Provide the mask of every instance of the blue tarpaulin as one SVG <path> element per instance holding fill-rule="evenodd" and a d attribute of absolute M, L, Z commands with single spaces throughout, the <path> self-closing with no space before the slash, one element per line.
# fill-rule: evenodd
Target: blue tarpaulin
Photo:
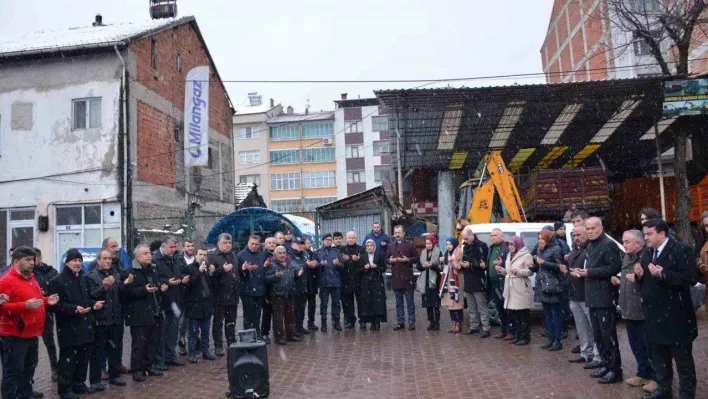
<path fill-rule="evenodd" d="M 207 236 L 206 242 L 210 244 L 216 244 L 219 234 L 226 233 L 232 235 L 233 241 L 241 243 L 243 245 L 251 234 L 255 234 L 264 237 L 273 235 L 276 231 L 283 231 L 287 228 L 292 230 L 294 237 L 302 237 L 313 238 L 307 234 L 304 234 L 296 225 L 287 218 L 281 214 L 266 208 L 256 207 L 250 207 L 237 210 L 228 215 L 214 225 Z"/>
<path fill-rule="evenodd" d="M 88 265 L 94 260 L 95 260 L 98 254 L 103 248 L 91 247 L 79 247 L 78 249 L 81 254 L 83 258 L 83 264 L 82 266 L 84 271 L 87 272 Z M 120 260 L 120 264 L 122 269 L 128 268 L 131 264 L 131 257 L 125 249 L 121 247 L 119 250 L 118 257 Z M 68 250 L 62 255 L 60 264 L 58 269 L 60 272 L 66 266 L 65 261 Z"/>

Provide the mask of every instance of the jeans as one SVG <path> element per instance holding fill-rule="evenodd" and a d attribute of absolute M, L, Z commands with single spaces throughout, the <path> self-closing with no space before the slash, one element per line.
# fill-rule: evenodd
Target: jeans
<path fill-rule="evenodd" d="M 414 295 L 414 291 L 412 287 L 408 289 L 400 290 L 394 290 L 396 303 L 397 324 L 401 325 L 405 324 L 404 298 L 405 300 L 405 304 L 407 309 L 409 325 L 415 325 L 416 321 L 415 312 Z"/>
<path fill-rule="evenodd" d="M 332 302 L 331 309 L 331 316 L 333 321 L 338 323 L 340 319 L 341 305 L 340 295 L 341 291 L 341 287 L 322 287 L 319 292 L 320 298 L 320 316 L 323 323 L 325 323 L 327 319 L 327 309 L 330 298 Z"/>
<path fill-rule="evenodd" d="M 616 331 L 615 308 L 607 307 L 609 308 L 590 308 L 590 317 L 593 328 L 594 337 L 604 366 L 615 373 L 621 371 L 621 359 Z"/>
<path fill-rule="evenodd" d="M 501 327 L 501 332 L 504 333 L 514 334 L 514 329 L 513 325 L 510 321 L 507 312 L 504 308 L 503 285 L 503 279 L 501 280 L 497 280 L 491 281 L 490 287 L 492 294 L 492 298 L 498 314 L 499 316 Z"/>
<path fill-rule="evenodd" d="M 166 363 L 172 362 L 177 360 L 175 351 L 177 343 L 177 339 L 179 326 L 179 317 L 174 313 L 170 311 L 166 311 L 164 314 L 164 320 L 162 324 L 162 328 L 160 338 L 160 342 L 157 348 L 156 355 L 156 360 L 158 364 L 163 365 Z"/>
<path fill-rule="evenodd" d="M 481 321 L 483 331 L 490 331 L 489 308 L 487 297 L 485 292 L 475 292 L 473 293 L 465 293 L 465 297 L 467 301 L 470 320 L 470 330 L 479 330 Z"/>
<path fill-rule="evenodd" d="M 542 303 L 544 311 L 545 321 L 547 332 L 550 340 L 555 341 L 561 341 L 563 318 L 562 307 L 560 303 L 555 303 L 551 304 L 547 303 Z"/>
<path fill-rule="evenodd" d="M 132 342 L 131 347 L 131 371 L 135 372 L 147 370 L 155 364 L 157 347 L 160 341 L 160 336 L 162 329 L 161 320 L 156 320 L 155 324 L 138 326 L 131 326 L 130 330 Z"/>
<path fill-rule="evenodd" d="M 647 331 L 643 320 L 626 320 L 626 327 L 629 344 L 638 366 L 637 376 L 644 379 L 652 380 L 656 380 L 656 376 L 652 364 L 652 360 Z"/>
<path fill-rule="evenodd" d="M 186 319 L 189 326 L 188 341 L 188 354 L 189 358 L 195 358 L 197 354 L 197 346 L 198 334 L 201 333 L 201 350 L 203 356 L 209 356 L 210 354 L 209 348 L 210 348 L 209 336 L 210 318 L 203 319 Z"/>
<path fill-rule="evenodd" d="M 44 327 L 42 335 L 42 339 L 47 351 L 51 370 L 55 371 L 57 368 L 57 350 L 54 331 L 55 329 L 55 321 L 54 314 L 47 312 L 46 315 Z"/>
<path fill-rule="evenodd" d="M 89 380 L 91 384 L 101 383 L 101 372 L 105 369 L 104 364 L 108 362 L 108 373 L 110 378 L 115 378 L 120 376 L 120 355 L 115 344 L 117 333 L 116 324 L 109 326 L 94 326 L 94 341 L 91 353 L 90 362 L 90 369 Z"/>
<path fill-rule="evenodd" d="M 58 391 L 60 397 L 72 391 L 72 388 L 78 385 L 84 385 L 87 375 L 89 362 L 92 350 L 92 344 L 85 344 L 85 345 L 65 347 L 60 347 L 60 351 L 59 362 L 60 366 L 58 370 Z"/>
<path fill-rule="evenodd" d="M 596 357 L 599 361 L 599 353 L 596 345 L 594 339 L 592 326 L 590 320 L 589 308 L 585 307 L 585 302 L 577 301 L 570 301 L 570 306 L 575 322 L 576 330 L 580 343 L 581 355 L 584 359 L 589 360 Z"/>
<path fill-rule="evenodd" d="M 259 338 L 261 335 L 261 330 L 260 326 L 261 318 L 261 313 L 263 306 L 264 296 L 250 296 L 242 295 L 241 299 L 243 310 L 243 326 L 244 330 L 249 329 L 255 329 Z"/>
<path fill-rule="evenodd" d="M 38 361 L 38 338 L 30 338 L 26 339 L 13 337 L 0 337 L 2 344 L 0 348 L 2 352 L 2 377 L 1 390 L 3 399 L 13 399 L 15 398 L 28 399 L 32 397 L 32 380 Z"/>
<path fill-rule="evenodd" d="M 237 305 L 231 306 L 227 306 L 217 305 L 213 319 L 212 332 L 215 348 L 224 348 L 224 343 L 223 339 L 225 333 L 227 346 L 235 342 L 236 340 L 235 328 L 237 315 Z M 226 325 L 223 324 L 225 320 Z"/>

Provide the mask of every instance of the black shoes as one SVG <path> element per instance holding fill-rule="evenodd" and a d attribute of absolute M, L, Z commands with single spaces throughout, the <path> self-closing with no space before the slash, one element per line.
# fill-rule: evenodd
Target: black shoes
<path fill-rule="evenodd" d="M 554 342 L 550 340 L 545 344 L 543 345 L 539 348 L 547 350 L 548 349 L 552 346 L 553 346 Z"/>
<path fill-rule="evenodd" d="M 574 358 L 567 360 L 571 363 L 586 363 L 586 359 L 582 357 L 576 357 L 578 358 Z"/>
<path fill-rule="evenodd" d="M 206 353 L 208 354 L 203 354 L 202 357 L 205 361 L 206 360 L 212 361 L 215 360 L 215 356 L 210 353 Z"/>
<path fill-rule="evenodd" d="M 598 379 L 598 383 L 601 384 L 611 384 L 624 381 L 623 380 L 623 375 L 622 370 L 616 371 L 618 372 L 611 371 L 606 374 L 601 378 Z"/>
<path fill-rule="evenodd" d="M 408 330 L 411 331 L 415 331 L 416 329 L 416 328 L 415 324 L 409 324 Z"/>
<path fill-rule="evenodd" d="M 491 336 L 491 335 L 490 331 L 483 331 L 479 338 L 487 338 Z"/>
<path fill-rule="evenodd" d="M 132 377 L 135 382 L 144 382 L 146 379 L 144 373 L 141 371 L 136 371 L 132 372 Z"/>
<path fill-rule="evenodd" d="M 651 393 L 646 394 L 641 398 L 644 399 L 668 399 L 672 398 L 672 390 L 667 390 L 659 388 L 655 391 Z"/>
<path fill-rule="evenodd" d="M 435 322 L 431 331 L 438 331 L 440 330 L 440 326 L 439 322 Z"/>
<path fill-rule="evenodd" d="M 119 386 L 124 386 L 126 385 L 126 381 L 121 377 L 110 378 L 109 383 L 110 385 Z"/>
<path fill-rule="evenodd" d="M 576 346 L 572 348 L 571 353 L 575 354 L 579 354 L 581 351 L 580 345 L 576 345 Z"/>
<path fill-rule="evenodd" d="M 333 326 L 334 330 L 338 331 L 342 331 L 342 329 L 341 325 L 339 321 L 335 321 L 333 324 Z"/>
<path fill-rule="evenodd" d="M 598 360 L 594 360 L 584 365 L 583 368 L 587 370 L 592 369 L 596 369 L 602 367 L 602 362 Z"/>
<path fill-rule="evenodd" d="M 326 333 L 328 329 L 327 326 L 326 322 L 322 322 L 322 326 L 320 330 L 321 332 Z"/>
<path fill-rule="evenodd" d="M 478 329 L 469 329 L 467 332 L 468 335 L 471 335 L 479 333 L 481 331 Z"/>
<path fill-rule="evenodd" d="M 402 330 L 406 327 L 402 324 L 396 324 L 393 328 L 394 331 L 397 331 Z"/>
<path fill-rule="evenodd" d="M 83 384 L 77 384 L 79 385 L 75 385 L 72 387 L 72 391 L 77 394 L 92 394 L 96 392 L 96 390 Z"/>
<path fill-rule="evenodd" d="M 593 372 L 590 376 L 593 378 L 601 378 L 603 377 L 611 371 L 608 368 L 604 367 L 603 367 Z"/>
<path fill-rule="evenodd" d="M 177 360 L 171 360 L 166 362 L 167 365 L 170 366 L 180 367 L 185 365 L 185 363 Z"/>
<path fill-rule="evenodd" d="M 153 368 L 149 368 L 144 372 L 149 376 L 162 376 L 164 375 L 162 371 L 161 371 L 155 367 L 151 367 Z"/>
<path fill-rule="evenodd" d="M 292 337 L 287 339 L 288 342 L 302 342 L 302 340 L 300 338 L 296 337 Z"/>
<path fill-rule="evenodd" d="M 548 348 L 548 351 L 558 351 L 564 348 L 561 341 L 555 341 L 552 346 Z"/>
<path fill-rule="evenodd" d="M 524 346 L 529 345 L 530 342 L 527 340 L 520 340 L 515 343 L 516 346 Z"/>
<path fill-rule="evenodd" d="M 312 331 L 317 331 L 319 330 L 318 326 L 313 323 L 309 323 L 308 325 L 308 329 Z"/>
<path fill-rule="evenodd" d="M 168 369 L 165 365 L 157 364 L 159 365 L 155 365 L 152 367 L 154 370 L 161 371 L 167 371 Z"/>

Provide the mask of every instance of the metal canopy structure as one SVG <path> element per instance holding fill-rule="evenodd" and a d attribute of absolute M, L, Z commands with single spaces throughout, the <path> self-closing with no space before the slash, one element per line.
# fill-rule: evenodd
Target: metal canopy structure
<path fill-rule="evenodd" d="M 656 157 L 654 125 L 658 121 L 663 151 L 671 147 L 670 131 L 671 126 L 699 130 L 698 124 L 706 125 L 703 117 L 690 120 L 685 118 L 662 120 L 663 80 L 659 78 L 638 79 L 495 87 L 387 90 L 374 92 L 388 112 L 391 141 L 400 137 L 402 169 L 423 168 L 431 170 L 474 170 L 490 150 L 499 149 L 512 172 L 529 168 L 554 168 L 592 166 L 604 166 L 613 176 L 620 177 L 645 174 Z M 392 141 L 391 149 L 394 153 L 396 142 Z"/>

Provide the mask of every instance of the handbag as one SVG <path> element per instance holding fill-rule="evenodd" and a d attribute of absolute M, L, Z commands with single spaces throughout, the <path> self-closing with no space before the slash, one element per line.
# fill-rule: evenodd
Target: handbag
<path fill-rule="evenodd" d="M 559 279 L 556 277 L 547 273 L 544 273 L 544 277 L 542 280 L 541 289 L 542 293 L 549 295 L 560 295 L 562 292 L 562 288 L 561 288 Z"/>

